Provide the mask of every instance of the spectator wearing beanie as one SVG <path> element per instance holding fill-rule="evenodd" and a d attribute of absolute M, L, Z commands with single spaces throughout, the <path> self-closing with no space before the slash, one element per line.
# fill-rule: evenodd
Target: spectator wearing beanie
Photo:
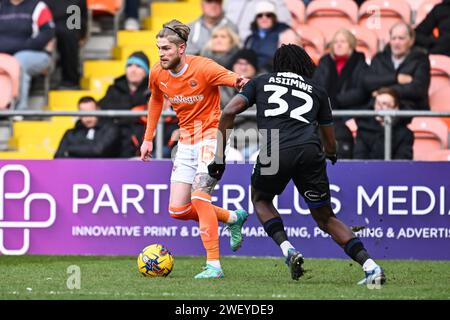
<path fill-rule="evenodd" d="M 246 49 L 241 49 L 232 57 L 228 66 L 225 66 L 234 72 L 247 78 L 252 79 L 256 75 L 258 71 L 257 62 L 257 57 L 256 53 L 252 50 Z M 220 87 L 221 101 L 221 109 L 223 109 L 228 102 L 239 92 L 235 88 L 227 87 Z"/>
<path fill-rule="evenodd" d="M 246 139 L 242 139 L 242 135 L 236 134 L 234 130 L 230 138 L 231 146 L 241 151 L 247 160 L 251 154 L 257 150 L 258 146 L 257 147 L 258 138 L 256 118 L 240 117 L 236 117 L 234 124 L 234 129 L 236 130 L 240 129 L 246 131 Z M 236 53 L 231 60 L 229 68 L 234 72 L 247 78 L 250 79 L 254 78 L 258 73 L 257 60 L 257 56 L 254 51 L 246 49 L 242 49 Z M 234 88 L 224 87 L 220 87 L 221 99 L 221 108 L 223 109 L 228 102 L 238 93 Z M 256 106 L 252 106 L 247 110 L 256 110 Z"/>
<path fill-rule="evenodd" d="M 149 60 L 144 52 L 141 51 L 131 54 L 126 63 L 126 70 L 125 75 L 115 79 L 113 84 L 109 87 L 106 94 L 99 102 L 100 107 L 105 110 L 131 110 L 136 107 L 141 106 L 146 106 L 150 95 L 148 88 L 149 64 Z M 140 141 L 144 134 L 146 125 L 133 118 L 117 118 L 113 121 L 120 127 L 122 139 L 120 157 L 126 158 L 131 157 L 135 157 L 139 149 Z"/>

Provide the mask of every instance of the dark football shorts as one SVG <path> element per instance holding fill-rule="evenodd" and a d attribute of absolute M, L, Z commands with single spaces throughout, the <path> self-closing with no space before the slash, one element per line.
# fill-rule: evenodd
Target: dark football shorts
<path fill-rule="evenodd" d="M 292 179 L 297 189 L 303 197 L 309 208 L 318 208 L 330 203 L 330 195 L 329 182 L 326 171 L 326 158 L 324 153 L 318 145 L 314 144 L 306 144 L 299 146 L 280 150 L 279 155 L 279 167 L 277 172 L 271 174 L 267 174 L 270 169 L 271 163 L 267 164 L 261 163 L 259 155 L 255 165 L 251 179 L 252 187 L 257 190 L 268 194 L 277 195 L 281 194 L 291 179 Z"/>

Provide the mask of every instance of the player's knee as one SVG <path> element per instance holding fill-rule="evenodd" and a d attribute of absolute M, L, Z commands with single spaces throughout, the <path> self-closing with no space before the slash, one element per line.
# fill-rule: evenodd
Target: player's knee
<path fill-rule="evenodd" d="M 169 208 L 169 213 L 171 217 L 176 219 L 183 220 L 190 220 L 191 218 L 192 209 L 192 205 L 191 203 L 187 203 L 187 204 L 179 206 L 170 205 Z"/>

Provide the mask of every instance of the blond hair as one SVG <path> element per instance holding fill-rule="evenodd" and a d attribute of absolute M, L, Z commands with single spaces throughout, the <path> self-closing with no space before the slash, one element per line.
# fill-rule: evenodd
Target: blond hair
<path fill-rule="evenodd" d="M 172 43 L 179 45 L 187 42 L 190 32 L 190 28 L 186 25 L 175 19 L 163 24 L 163 29 L 161 29 L 156 36 L 158 38 L 166 38 Z"/>
<path fill-rule="evenodd" d="M 342 34 L 346 39 L 349 44 L 350 50 L 351 50 L 350 54 L 351 53 L 356 49 L 357 41 L 356 37 L 347 29 L 343 28 L 341 28 L 335 33 L 329 45 L 331 55 L 334 56 L 334 51 L 333 47 L 337 37 L 340 34 Z"/>
<path fill-rule="evenodd" d="M 226 31 L 227 34 L 231 40 L 230 49 L 241 46 L 240 45 L 240 39 L 238 35 L 229 27 L 224 25 L 225 26 L 218 26 L 214 28 L 212 32 L 211 37 L 202 50 L 203 51 L 207 50 L 208 51 L 212 51 L 212 47 L 213 39 L 214 36 L 221 31 Z"/>

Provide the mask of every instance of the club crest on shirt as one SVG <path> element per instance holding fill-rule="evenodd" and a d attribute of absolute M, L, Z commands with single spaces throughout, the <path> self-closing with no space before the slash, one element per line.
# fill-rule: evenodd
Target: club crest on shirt
<path fill-rule="evenodd" d="M 196 80 L 192 79 L 189 81 L 189 85 L 193 88 L 197 86 L 198 84 L 198 82 Z"/>

